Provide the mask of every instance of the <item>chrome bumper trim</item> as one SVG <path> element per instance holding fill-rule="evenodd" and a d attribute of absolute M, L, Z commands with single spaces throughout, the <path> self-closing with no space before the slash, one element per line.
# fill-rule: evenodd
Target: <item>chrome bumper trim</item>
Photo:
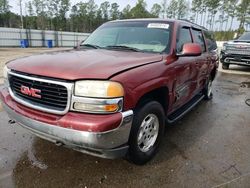
<path fill-rule="evenodd" d="M 234 64 L 235 62 L 235 64 L 246 65 L 250 65 L 250 58 L 248 59 L 242 58 L 240 59 L 242 60 L 238 61 L 233 58 L 228 57 L 224 59 L 225 63 L 230 63 Z"/>
<path fill-rule="evenodd" d="M 126 154 L 128 147 L 127 145 L 129 137 L 133 119 L 133 111 L 131 110 L 122 113 L 122 120 L 120 126 L 116 129 L 105 132 L 96 133 L 92 132 L 81 131 L 65 128 L 60 127 L 48 124 L 31 119 L 21 115 L 11 109 L 5 104 L 2 105 L 10 117 L 23 127 L 30 131 L 37 136 L 49 141 L 56 143 L 60 143 L 68 147 L 81 152 L 100 157 L 107 158 L 113 158 L 120 157 Z M 114 154 L 115 151 L 119 154 Z"/>

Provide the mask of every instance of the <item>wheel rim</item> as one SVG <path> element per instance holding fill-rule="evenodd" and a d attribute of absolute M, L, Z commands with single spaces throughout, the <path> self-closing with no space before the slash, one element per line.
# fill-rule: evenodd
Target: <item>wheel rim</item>
<path fill-rule="evenodd" d="M 150 150 L 151 148 L 155 143 L 157 139 L 159 130 L 159 120 L 157 116 L 153 114 L 150 114 L 146 116 L 142 122 L 140 127 L 137 141 L 139 149 L 143 152 L 146 152 Z"/>
<path fill-rule="evenodd" d="M 207 91 L 208 98 L 210 95 L 211 97 L 212 89 L 212 82 L 213 81 L 209 80 Z"/>

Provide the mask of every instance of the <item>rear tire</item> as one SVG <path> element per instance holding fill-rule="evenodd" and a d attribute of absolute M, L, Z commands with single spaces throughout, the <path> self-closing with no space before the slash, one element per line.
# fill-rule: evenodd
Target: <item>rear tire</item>
<path fill-rule="evenodd" d="M 203 88 L 203 93 L 205 97 L 203 98 L 206 100 L 211 100 L 213 98 L 212 87 L 212 83 L 213 81 L 211 75 L 210 75 L 207 81 L 204 90 Z"/>
<path fill-rule="evenodd" d="M 159 147 L 161 141 L 164 135 L 165 119 L 165 114 L 162 105 L 158 102 L 154 101 L 150 101 L 141 105 L 136 109 L 130 135 L 129 142 L 128 160 L 138 165 L 142 165 L 146 163 L 152 159 L 156 154 Z"/>
<path fill-rule="evenodd" d="M 222 64 L 222 69 L 227 70 L 229 69 L 229 64 L 223 63 Z"/>

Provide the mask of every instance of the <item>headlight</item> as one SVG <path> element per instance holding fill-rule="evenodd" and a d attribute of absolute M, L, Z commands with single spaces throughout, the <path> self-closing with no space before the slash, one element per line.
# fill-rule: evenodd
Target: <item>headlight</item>
<path fill-rule="evenodd" d="M 7 86 L 8 84 L 8 72 L 9 70 L 6 65 L 5 65 L 3 69 L 3 72 L 4 84 L 5 85 Z"/>
<path fill-rule="evenodd" d="M 6 65 L 5 65 L 3 69 L 3 78 L 6 79 L 7 79 L 8 75 L 8 70 L 9 70 Z"/>
<path fill-rule="evenodd" d="M 119 83 L 110 81 L 77 81 L 75 85 L 75 95 L 78 96 L 88 97 L 101 98 L 110 98 L 123 97 L 124 93 L 123 87 Z"/>
<path fill-rule="evenodd" d="M 123 106 L 123 102 L 124 90 L 121 84 L 117 83 L 118 82 L 106 81 L 77 81 L 75 84 L 74 96 L 72 98 L 72 105 L 71 109 L 75 111 L 94 113 L 113 113 L 121 111 Z"/>
<path fill-rule="evenodd" d="M 223 49 L 225 52 L 226 48 L 226 44 L 228 43 L 223 43 L 222 51 Z"/>

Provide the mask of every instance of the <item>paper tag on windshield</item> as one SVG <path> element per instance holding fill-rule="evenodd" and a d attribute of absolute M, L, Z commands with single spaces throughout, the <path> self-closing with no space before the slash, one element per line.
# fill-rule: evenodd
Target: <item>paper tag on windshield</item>
<path fill-rule="evenodd" d="M 169 29 L 169 24 L 159 23 L 149 23 L 147 27 L 150 28 L 164 29 Z"/>

